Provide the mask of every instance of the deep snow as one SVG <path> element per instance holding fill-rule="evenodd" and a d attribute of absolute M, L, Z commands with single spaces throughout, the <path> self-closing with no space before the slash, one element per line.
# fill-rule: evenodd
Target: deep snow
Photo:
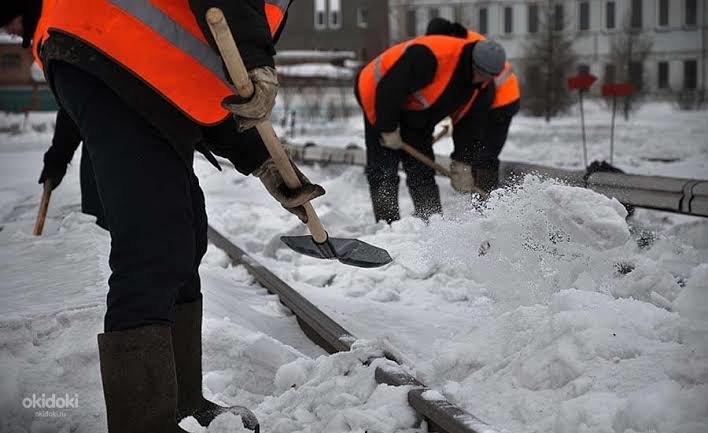
<path fill-rule="evenodd" d="M 315 204 L 331 234 L 358 238 L 390 250 L 395 262 L 381 269 L 361 270 L 299 256 L 282 246 L 277 239 L 282 233 L 304 233 L 302 226 L 265 195 L 258 181 L 231 171 L 219 173 L 199 159 L 196 166 L 204 189 L 211 223 L 358 336 L 366 339 L 351 352 L 328 356 L 304 338 L 290 312 L 257 285 L 242 267 L 231 267 L 224 253 L 211 246 L 202 266 L 206 307 L 204 362 L 206 395 L 228 404 L 245 404 L 255 409 L 266 432 L 422 432 L 405 400 L 406 390 L 375 384 L 372 367 L 361 363 L 390 344 L 401 350 L 419 377 L 442 395 L 504 432 L 703 432 L 708 431 L 708 222 L 704 219 L 639 210 L 627 223 L 622 205 L 596 193 L 529 176 L 513 189 L 494 193 L 487 204 L 470 203 L 454 194 L 446 180 L 439 179 L 446 215 L 426 225 L 408 216 L 391 226 L 371 223 L 367 186 L 361 168 L 309 166 L 303 170 L 329 192 Z M 0 305 L 0 432 L 55 431 L 101 432 L 105 422 L 94 335 L 101 332 L 109 236 L 78 211 L 78 156 L 53 198 L 45 236 L 38 239 L 31 235 L 40 189 L 35 182 L 41 167 L 41 154 L 51 139 L 52 115 L 33 113 L 23 129 L 21 116 L 7 115 L 0 119 L 0 222 L 0 289 L 4 297 Z M 704 112 L 676 112 L 667 105 L 648 104 L 629 122 L 618 121 L 616 162 L 629 172 L 707 178 L 708 130 Z M 504 158 L 578 168 L 581 152 L 577 118 L 568 115 L 549 124 L 523 116 L 515 120 Z M 65 409 L 62 416 L 40 416 L 21 406 L 25 396 L 78 394 L 79 409 Z M 336 145 L 362 142 L 358 117 L 330 124 L 328 130 L 294 138 Z M 591 157 L 605 155 L 607 115 L 598 104 L 587 107 Z M 209 431 L 221 432 L 239 423 L 235 419 L 223 419 Z M 411 215 L 412 206 L 406 190 L 401 188 L 402 214 Z M 182 425 L 193 431 L 205 431 L 188 419 Z M 448 139 L 435 148 L 440 154 L 449 151 Z"/>

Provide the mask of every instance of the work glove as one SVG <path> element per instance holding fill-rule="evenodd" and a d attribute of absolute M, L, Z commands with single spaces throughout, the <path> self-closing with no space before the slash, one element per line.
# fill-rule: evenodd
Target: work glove
<path fill-rule="evenodd" d="M 404 142 L 401 137 L 400 132 L 400 128 L 396 128 L 393 132 L 381 132 L 381 145 L 387 148 L 394 150 L 401 150 L 404 146 Z"/>
<path fill-rule="evenodd" d="M 60 184 L 67 171 L 68 165 L 72 155 L 67 156 L 64 152 L 60 151 L 57 146 L 51 146 L 48 151 L 44 155 L 44 165 L 40 175 L 38 183 L 40 184 L 44 184 L 46 180 L 51 180 L 53 190 Z"/>
<path fill-rule="evenodd" d="M 472 169 L 470 165 L 453 159 L 450 166 L 450 176 L 452 188 L 461 193 L 467 193 L 478 192 L 476 187 Z"/>
<path fill-rule="evenodd" d="M 232 95 L 227 97 L 222 100 L 222 106 L 233 113 L 238 125 L 239 133 L 254 127 L 260 123 L 269 119 L 275 100 L 278 91 L 279 85 L 275 69 L 271 67 L 259 67 L 251 70 L 248 74 L 253 84 L 254 92 L 250 98 L 245 98 L 238 95 Z"/>
<path fill-rule="evenodd" d="M 252 174 L 260 179 L 268 192 L 288 211 L 296 215 L 303 223 L 307 223 L 308 219 L 306 212 L 303 206 L 306 203 L 316 198 L 325 194 L 325 191 L 320 185 L 312 184 L 308 178 L 290 161 L 302 185 L 298 190 L 291 190 L 286 186 L 285 182 L 272 158 L 268 158 L 259 168 L 255 170 Z"/>

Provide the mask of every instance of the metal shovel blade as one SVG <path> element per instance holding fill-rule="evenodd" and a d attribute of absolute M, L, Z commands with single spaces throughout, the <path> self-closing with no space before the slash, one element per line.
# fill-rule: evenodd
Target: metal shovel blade
<path fill-rule="evenodd" d="M 392 258 L 387 251 L 356 239 L 351 239 L 329 238 L 325 243 L 316 243 L 313 237 L 309 236 L 282 236 L 281 239 L 288 247 L 297 252 L 311 257 L 323 259 L 336 259 L 345 264 L 365 268 L 372 268 L 382 266 L 391 262 Z"/>

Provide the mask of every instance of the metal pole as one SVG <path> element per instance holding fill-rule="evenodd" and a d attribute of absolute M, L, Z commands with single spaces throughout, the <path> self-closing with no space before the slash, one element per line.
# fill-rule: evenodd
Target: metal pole
<path fill-rule="evenodd" d="M 585 126 L 584 120 L 583 99 L 583 95 L 584 89 L 579 89 L 579 102 L 580 106 L 581 124 L 582 131 L 583 149 L 583 155 L 584 167 L 587 168 L 588 166 L 588 159 L 586 139 Z"/>
<path fill-rule="evenodd" d="M 616 112 L 616 108 L 617 96 L 613 94 L 613 108 L 611 124 L 610 150 L 610 163 L 612 166 L 613 162 L 614 140 L 614 132 Z"/>

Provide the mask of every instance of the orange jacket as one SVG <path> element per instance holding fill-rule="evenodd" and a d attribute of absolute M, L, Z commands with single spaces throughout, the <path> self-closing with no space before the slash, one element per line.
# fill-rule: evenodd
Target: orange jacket
<path fill-rule="evenodd" d="M 217 124 L 231 114 L 221 106 L 221 99 L 233 94 L 226 79 L 220 56 L 212 50 L 202 33 L 187 0 L 44 0 L 41 14 L 34 37 L 34 56 L 41 66 L 37 48 L 48 36 L 50 30 L 65 32 L 91 45 L 140 78 L 194 121 L 204 125 Z M 286 11 L 279 8 L 289 6 L 289 0 L 272 0 L 266 2 L 265 10 L 271 32 L 278 32 Z"/>
<path fill-rule="evenodd" d="M 434 55 L 437 63 L 434 79 L 429 84 L 409 95 L 402 108 L 406 110 L 425 110 L 435 103 L 445 90 L 454 73 L 464 47 L 469 44 L 467 40 L 436 35 L 421 36 L 393 46 L 385 51 L 362 69 L 357 83 L 360 102 L 367 118 L 371 124 L 376 124 L 376 96 L 378 83 L 381 79 L 393 66 L 403 54 L 407 48 L 413 45 L 422 45 L 429 48 Z"/>

